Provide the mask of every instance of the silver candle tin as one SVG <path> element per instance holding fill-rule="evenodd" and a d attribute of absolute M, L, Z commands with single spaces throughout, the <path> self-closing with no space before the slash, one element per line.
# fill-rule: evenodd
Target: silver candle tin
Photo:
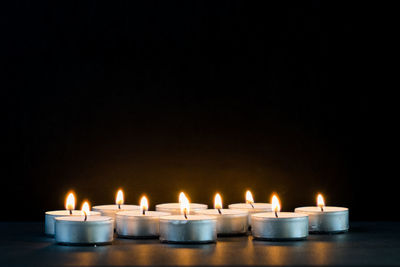
<path fill-rule="evenodd" d="M 243 234 L 247 233 L 248 227 L 248 213 L 246 210 L 224 209 L 220 209 L 220 214 L 217 209 L 208 209 L 206 210 L 200 210 L 195 212 L 196 214 L 200 214 L 204 215 L 213 216 L 217 219 L 217 235 L 236 235 Z"/>
<path fill-rule="evenodd" d="M 116 230 L 115 215 L 117 212 L 135 210 L 140 210 L 140 206 L 136 205 L 131 205 L 123 204 L 119 206 L 115 204 L 113 205 L 101 205 L 93 206 L 92 209 L 101 213 L 102 216 L 107 216 L 112 218 L 113 220 L 113 226 Z"/>
<path fill-rule="evenodd" d="M 116 231 L 118 236 L 128 238 L 150 238 L 159 236 L 159 218 L 162 216 L 166 216 L 171 214 L 164 212 L 150 211 L 146 211 L 144 216 L 141 211 L 123 211 L 116 213 Z"/>
<path fill-rule="evenodd" d="M 157 204 L 156 207 L 156 211 L 165 212 L 167 212 L 173 215 L 177 215 L 181 214 L 181 210 L 180 203 L 165 203 L 163 204 Z M 195 214 L 195 211 L 200 210 L 204 210 L 208 208 L 209 207 L 205 204 L 191 203 L 190 204 L 189 214 Z"/>
<path fill-rule="evenodd" d="M 67 245 L 101 245 L 110 244 L 113 240 L 113 229 L 112 220 L 110 217 L 100 216 L 88 216 L 88 220 L 84 221 L 84 216 L 71 216 L 69 217 L 59 217 L 55 218 L 55 241 L 60 244 Z"/>
<path fill-rule="evenodd" d="M 246 203 L 234 203 L 236 204 L 231 204 L 227 207 L 230 209 L 246 210 L 248 213 L 248 225 L 251 226 L 251 215 L 257 213 L 269 212 L 272 211 L 272 205 L 269 203 L 254 203 L 250 204 Z"/>
<path fill-rule="evenodd" d="M 58 210 L 56 211 L 47 211 L 45 214 L 45 228 L 44 230 L 46 235 L 54 236 L 55 230 L 55 220 L 53 220 L 57 217 L 72 216 L 82 216 L 84 215 L 82 211 L 78 210 L 73 210 L 71 215 L 69 210 Z M 98 212 L 91 212 L 91 215 L 100 215 L 100 213 Z"/>
<path fill-rule="evenodd" d="M 217 233 L 216 228 L 217 220 L 215 216 L 195 215 L 188 215 L 186 220 L 183 215 L 171 215 L 169 216 L 160 217 L 160 241 L 170 243 L 211 243 L 216 242 L 217 237 Z"/>
<path fill-rule="evenodd" d="M 308 234 L 308 216 L 302 214 L 283 212 L 278 212 L 278 219 L 272 211 L 267 213 L 258 213 L 252 215 L 252 234 L 255 239 L 276 241 L 285 240 L 302 240 L 307 238 Z"/>
<path fill-rule="evenodd" d="M 319 207 L 313 206 L 309 207 L 300 207 L 295 209 L 295 212 L 301 214 L 307 214 L 309 217 L 309 232 L 318 234 L 319 233 L 327 233 L 331 234 L 347 232 L 349 228 L 349 211 L 347 208 L 326 206 L 322 212 Z"/>

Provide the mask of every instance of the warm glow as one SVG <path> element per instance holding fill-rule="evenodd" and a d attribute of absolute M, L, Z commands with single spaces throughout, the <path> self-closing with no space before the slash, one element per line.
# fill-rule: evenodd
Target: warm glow
<path fill-rule="evenodd" d="M 254 203 L 254 200 L 251 192 L 248 190 L 246 193 L 246 203 L 250 204 Z"/>
<path fill-rule="evenodd" d="M 325 205 L 324 199 L 322 195 L 320 194 L 318 194 L 317 199 L 317 206 L 321 208 L 322 209 Z"/>
<path fill-rule="evenodd" d="M 70 211 L 75 209 L 75 197 L 73 193 L 70 193 L 67 197 L 65 206 L 66 210 L 70 210 Z"/>
<path fill-rule="evenodd" d="M 188 214 L 190 210 L 190 206 L 188 198 L 187 198 L 183 192 L 182 192 L 179 197 L 180 204 L 181 214 L 186 215 Z"/>
<path fill-rule="evenodd" d="M 124 199 L 123 192 L 122 190 L 118 190 L 116 197 L 116 203 L 117 205 L 121 205 L 124 204 Z"/>
<path fill-rule="evenodd" d="M 88 202 L 86 200 L 83 204 L 81 209 L 82 211 L 85 215 L 89 215 L 90 213 L 90 207 Z"/>
<path fill-rule="evenodd" d="M 144 195 L 141 199 L 140 204 L 140 210 L 143 212 L 148 210 L 149 204 L 148 205 L 148 200 Z"/>
<path fill-rule="evenodd" d="M 222 209 L 222 199 L 219 193 L 218 192 L 215 196 L 214 203 L 214 208 L 217 209 Z"/>
<path fill-rule="evenodd" d="M 272 211 L 276 213 L 276 212 L 280 212 L 281 207 L 279 201 L 278 197 L 275 195 L 273 195 L 272 200 Z"/>

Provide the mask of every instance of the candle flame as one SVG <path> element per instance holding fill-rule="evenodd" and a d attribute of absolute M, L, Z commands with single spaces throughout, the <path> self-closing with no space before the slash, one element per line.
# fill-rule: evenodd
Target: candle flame
<path fill-rule="evenodd" d="M 89 215 L 90 213 L 90 207 L 88 202 L 86 200 L 83 204 L 81 209 L 82 211 L 85 215 Z"/>
<path fill-rule="evenodd" d="M 277 196 L 275 195 L 273 195 L 272 200 L 272 209 L 275 213 L 280 212 L 281 208 L 279 200 Z"/>
<path fill-rule="evenodd" d="M 218 192 L 215 196 L 214 203 L 214 208 L 217 209 L 222 209 L 222 199 L 219 193 Z"/>
<path fill-rule="evenodd" d="M 248 189 L 246 192 L 246 202 L 247 204 L 251 204 L 255 202 L 254 201 L 252 194 Z"/>
<path fill-rule="evenodd" d="M 183 192 L 182 191 L 179 197 L 181 213 L 182 214 L 187 218 L 187 214 L 188 214 L 190 210 L 190 206 L 188 198 L 187 198 Z"/>
<path fill-rule="evenodd" d="M 116 203 L 117 205 L 121 205 L 124 204 L 124 197 L 123 192 L 120 188 L 120 190 L 118 190 L 116 197 Z"/>
<path fill-rule="evenodd" d="M 148 200 L 144 195 L 141 199 L 140 204 L 140 209 L 142 213 L 143 211 L 143 213 L 148 210 L 149 204 L 148 205 Z"/>
<path fill-rule="evenodd" d="M 72 193 L 68 194 L 68 195 L 66 199 L 66 202 L 65 206 L 66 210 L 67 210 L 71 211 L 75 209 L 75 197 L 73 193 Z"/>
<path fill-rule="evenodd" d="M 321 208 L 321 210 L 323 209 L 325 205 L 324 199 L 322 195 L 323 194 L 318 194 L 317 199 L 317 206 Z"/>

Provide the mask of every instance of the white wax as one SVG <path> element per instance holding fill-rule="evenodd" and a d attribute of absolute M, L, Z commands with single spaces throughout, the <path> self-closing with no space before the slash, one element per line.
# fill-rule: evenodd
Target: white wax
<path fill-rule="evenodd" d="M 84 220 L 85 216 L 76 216 L 62 217 L 58 217 L 57 220 L 64 221 L 78 222 L 81 221 L 82 223 L 91 222 L 110 221 L 110 217 L 104 216 L 93 215 L 88 215 L 86 221 Z"/>
<path fill-rule="evenodd" d="M 247 210 L 233 209 L 220 209 L 221 213 L 216 209 L 209 209 L 203 210 L 196 211 L 196 214 L 209 215 L 214 216 L 217 220 L 217 233 L 223 235 L 242 234 L 247 232 L 248 226 L 248 214 Z"/>
<path fill-rule="evenodd" d="M 192 221 L 211 220 L 215 220 L 215 216 L 197 215 L 189 215 L 191 214 L 187 215 L 187 219 L 183 216 L 185 215 L 172 215 L 164 216 L 160 217 L 160 220 L 167 221 L 181 221 L 183 222 L 188 221 Z"/>
<path fill-rule="evenodd" d="M 150 211 L 146 211 L 144 215 L 143 212 L 139 210 L 133 210 L 131 211 L 121 211 L 116 213 L 116 215 L 120 216 L 129 217 L 148 218 L 152 217 L 156 217 L 167 216 L 171 214 L 166 212 Z"/>
<path fill-rule="evenodd" d="M 55 211 L 47 211 L 45 214 L 45 234 L 50 235 L 54 235 L 54 228 L 55 223 L 54 218 L 58 217 L 67 216 L 81 216 L 85 214 L 80 210 L 73 210 L 71 215 L 69 210 L 57 210 Z M 92 215 L 100 215 L 100 212 L 92 211 L 89 213 Z"/>
<path fill-rule="evenodd" d="M 251 203 L 253 204 L 245 203 L 237 203 L 235 204 L 231 204 L 227 207 L 230 209 L 235 209 L 244 210 L 248 211 L 249 215 L 248 216 L 248 221 L 249 227 L 251 224 L 251 214 L 257 213 L 264 212 L 272 211 L 272 205 L 269 203 Z"/>
<path fill-rule="evenodd" d="M 180 203 L 166 203 L 164 204 L 160 204 L 156 205 L 156 210 L 159 211 L 164 212 L 168 212 L 172 214 L 181 214 L 181 207 Z M 190 203 L 190 209 L 189 214 L 194 214 L 196 210 L 204 210 L 208 208 L 208 206 L 204 204 L 192 203 Z"/>
<path fill-rule="evenodd" d="M 120 208 L 115 204 L 111 205 L 101 205 L 93 206 L 93 210 L 101 212 L 102 215 L 112 217 L 115 221 L 115 213 L 120 212 L 118 211 L 135 210 L 140 210 L 140 206 L 136 205 L 128 205 L 124 204 L 120 205 Z"/>
<path fill-rule="evenodd" d="M 322 211 L 320 207 L 314 206 L 310 206 L 306 207 L 300 207 L 295 209 L 296 212 L 315 213 L 322 213 L 326 214 L 328 213 L 343 212 L 347 212 L 348 210 L 348 208 L 340 207 L 329 206 L 325 206 Z"/>
<path fill-rule="evenodd" d="M 295 213 L 293 212 L 279 212 L 277 213 L 278 217 L 276 217 L 275 212 L 264 212 L 266 213 L 261 213 L 253 214 L 252 217 L 260 218 L 260 219 L 264 218 L 266 219 L 281 220 L 290 219 L 294 218 L 307 217 L 307 215 Z"/>

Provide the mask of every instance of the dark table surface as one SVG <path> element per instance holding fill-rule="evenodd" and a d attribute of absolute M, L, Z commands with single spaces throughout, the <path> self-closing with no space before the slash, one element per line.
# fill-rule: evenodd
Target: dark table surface
<path fill-rule="evenodd" d="M 0 266 L 144 266 L 174 266 L 178 265 L 189 266 L 287 266 L 371 266 L 400 265 L 400 222 L 351 222 L 351 231 L 345 234 L 333 235 L 310 235 L 307 241 L 287 242 L 272 242 L 254 241 L 251 236 L 219 238 L 217 244 L 197 245 L 174 245 L 161 243 L 157 240 L 140 240 L 116 239 L 111 246 L 81 247 L 62 246 L 55 244 L 54 239 L 44 236 L 42 223 L 18 223 L 1 222 L 0 227 Z"/>

